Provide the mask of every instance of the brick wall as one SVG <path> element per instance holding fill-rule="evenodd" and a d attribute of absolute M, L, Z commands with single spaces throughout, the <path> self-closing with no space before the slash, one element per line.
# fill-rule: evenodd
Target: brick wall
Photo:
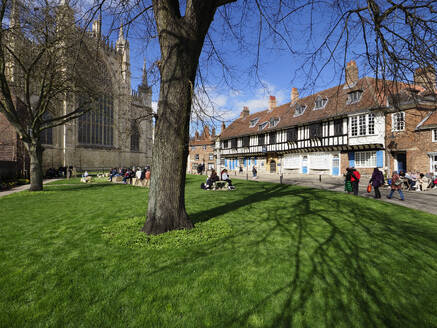
<path fill-rule="evenodd" d="M 437 143 L 432 142 L 432 135 L 430 130 L 415 131 L 418 124 L 428 115 L 428 111 L 421 111 L 416 109 L 413 109 L 405 111 L 405 131 L 392 131 L 392 114 L 386 114 L 386 124 L 387 166 L 389 169 L 389 174 L 396 169 L 395 164 L 395 159 L 398 155 L 398 153 L 406 153 L 406 171 L 418 171 L 424 173 L 430 172 L 430 160 L 427 154 L 429 152 L 437 152 Z"/>
<path fill-rule="evenodd" d="M 214 154 L 214 143 L 209 144 L 201 145 L 190 145 L 190 150 L 189 154 L 190 158 L 190 167 L 187 167 L 187 170 L 192 173 L 196 173 L 196 169 L 199 164 L 205 164 L 205 170 L 209 170 L 208 169 L 209 164 L 213 165 L 214 169 L 216 167 L 215 163 Z M 210 155 L 213 157 L 210 159 Z M 198 159 L 195 157 L 198 156 Z"/>

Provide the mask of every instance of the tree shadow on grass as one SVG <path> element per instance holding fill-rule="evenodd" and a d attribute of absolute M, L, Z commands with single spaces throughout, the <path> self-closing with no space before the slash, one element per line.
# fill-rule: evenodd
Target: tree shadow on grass
<path fill-rule="evenodd" d="M 226 319 L 216 323 L 217 327 L 238 327 L 251 326 L 254 315 L 266 319 L 264 327 L 340 327 L 437 327 L 437 319 L 434 306 L 437 289 L 437 233 L 431 215 L 416 221 L 413 210 L 371 200 L 314 189 L 271 185 L 244 198 L 190 215 L 193 222 L 202 222 L 218 216 L 240 210 L 249 205 L 261 206 L 262 202 L 282 198 L 273 208 L 269 201 L 268 219 L 240 218 L 237 231 L 216 243 L 187 252 L 186 256 L 164 266 L 158 267 L 155 273 L 176 268 L 210 256 L 211 252 L 220 257 L 242 254 L 239 259 L 263 268 L 267 267 L 271 270 L 266 279 L 281 277 L 276 285 L 259 284 L 254 287 L 264 292 L 263 297 L 254 299 L 253 303 L 227 314 Z M 284 207 L 289 209 L 288 214 L 284 215 Z M 255 238 L 241 238 L 250 234 Z M 277 303 L 269 313 L 265 311 Z M 245 262 L 240 269 L 245 270 Z M 242 290 L 242 294 L 251 292 Z"/>
<path fill-rule="evenodd" d="M 436 291 L 437 266 L 433 260 L 437 255 L 437 233 L 420 224 L 394 217 L 393 207 L 382 205 L 382 212 L 355 203 L 353 198 L 345 196 L 345 201 L 324 211 L 314 209 L 311 205 L 312 199 L 305 193 L 293 193 L 293 197 L 299 197 L 300 201 L 293 209 L 293 214 L 285 218 L 272 209 L 270 218 L 274 224 L 257 240 L 245 246 L 252 251 L 252 256 L 262 256 L 262 250 L 273 234 L 285 236 L 290 240 L 289 258 L 277 259 L 289 261 L 290 278 L 242 314 L 231 317 L 223 326 L 246 326 L 254 314 L 263 312 L 263 308 L 280 298 L 282 306 L 268 326 L 272 327 L 315 326 L 336 327 L 340 326 L 353 327 L 436 327 L 437 317 L 432 311 L 432 299 Z M 323 227 L 324 234 L 316 234 L 317 227 Z M 311 317 L 319 318 L 312 322 Z"/>
<path fill-rule="evenodd" d="M 194 224 L 207 221 L 213 218 L 252 204 L 261 202 L 262 201 L 266 201 L 272 198 L 293 194 L 293 191 L 287 191 L 291 188 L 285 185 L 273 185 L 270 187 L 265 187 L 260 191 L 249 195 L 245 198 L 230 202 L 217 207 L 211 208 L 201 212 L 190 214 L 190 218 Z M 231 191 L 233 192 L 239 192 L 238 191 Z"/>

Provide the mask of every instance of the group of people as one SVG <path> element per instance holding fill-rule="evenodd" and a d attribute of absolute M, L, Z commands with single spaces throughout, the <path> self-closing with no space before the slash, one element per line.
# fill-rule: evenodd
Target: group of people
<path fill-rule="evenodd" d="M 206 183 L 202 183 L 201 186 L 202 189 L 209 190 L 213 188 L 214 183 L 218 182 L 219 181 L 223 181 L 228 183 L 228 189 L 230 190 L 234 190 L 235 188 L 236 187 L 232 185 L 232 182 L 228 174 L 228 172 L 226 168 L 221 171 L 220 178 L 217 173 L 214 169 L 212 169 L 210 174 L 207 178 Z"/>
<path fill-rule="evenodd" d="M 416 172 L 411 174 L 409 173 L 393 171 L 391 178 L 387 182 L 390 188 L 390 192 L 387 198 L 391 199 L 394 193 L 398 191 L 401 201 L 406 200 L 402 191 L 404 185 L 407 190 L 425 191 L 429 188 L 437 188 L 437 177 L 433 177 L 431 173 L 425 175 L 425 174 Z M 353 192 L 355 196 L 358 195 L 359 184 L 361 177 L 360 173 L 354 168 L 349 167 L 346 169 L 345 180 L 345 191 L 349 193 Z M 374 168 L 372 175 L 369 181 L 369 186 L 368 191 L 373 188 L 374 190 L 374 198 L 381 199 L 380 187 L 384 186 L 385 182 L 384 175 L 378 168 Z"/>
<path fill-rule="evenodd" d="M 138 181 L 145 182 L 142 184 L 149 188 L 150 184 L 151 173 L 149 165 L 144 168 L 139 167 L 135 168 L 112 168 L 109 173 L 109 182 L 115 177 L 122 177 L 123 184 L 128 184 L 126 183 L 132 184 L 133 179 L 137 179 Z"/>
<path fill-rule="evenodd" d="M 57 169 L 56 169 L 52 167 L 46 170 L 45 178 L 70 178 L 76 175 L 75 170 L 73 166 L 62 166 Z"/>
<path fill-rule="evenodd" d="M 399 174 L 402 180 L 404 185 L 407 190 L 425 191 L 429 188 L 437 188 L 437 177 L 433 176 L 433 174 L 429 173 L 425 174 L 417 172 L 400 172 Z"/>

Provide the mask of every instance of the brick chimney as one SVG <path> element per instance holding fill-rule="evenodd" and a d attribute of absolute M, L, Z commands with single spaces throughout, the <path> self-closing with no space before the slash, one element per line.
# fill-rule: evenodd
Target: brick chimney
<path fill-rule="evenodd" d="M 294 104 L 299 98 L 299 93 L 297 88 L 292 88 L 291 95 L 291 103 Z"/>
<path fill-rule="evenodd" d="M 225 123 L 223 122 L 222 121 L 221 129 L 221 133 L 223 133 L 226 127 Z"/>
<path fill-rule="evenodd" d="M 214 136 L 212 137 L 216 136 L 216 131 L 215 127 L 212 128 L 212 132 L 211 136 Z"/>
<path fill-rule="evenodd" d="M 195 136 L 195 140 L 198 140 L 199 138 L 199 133 L 196 129 Z"/>
<path fill-rule="evenodd" d="M 202 135 L 203 139 L 205 139 L 209 138 L 210 134 L 209 131 L 209 127 L 205 125 L 203 129 L 203 131 Z"/>
<path fill-rule="evenodd" d="M 433 93 L 436 89 L 436 73 L 434 67 L 430 66 L 426 66 L 428 67 L 421 68 L 417 68 L 414 73 L 414 84 L 415 84 L 422 87 L 427 91 L 433 91 Z"/>
<path fill-rule="evenodd" d="M 246 106 L 244 106 L 242 112 L 240 114 L 240 118 L 245 118 L 245 117 L 249 116 L 250 112 L 248 107 Z"/>
<path fill-rule="evenodd" d="M 276 101 L 276 97 L 274 96 L 269 96 L 269 111 L 272 111 L 277 105 Z"/>
<path fill-rule="evenodd" d="M 345 71 L 345 83 L 347 87 L 352 87 L 357 83 L 359 78 L 358 75 L 358 69 L 355 61 L 353 60 L 351 60 L 347 65 Z"/>

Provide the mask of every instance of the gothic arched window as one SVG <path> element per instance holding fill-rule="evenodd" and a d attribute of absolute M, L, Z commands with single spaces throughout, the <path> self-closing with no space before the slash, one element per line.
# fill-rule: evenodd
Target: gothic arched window
<path fill-rule="evenodd" d="M 139 151 L 139 143 L 140 135 L 138 125 L 133 119 L 131 122 L 131 148 L 130 146 L 131 151 Z"/>
<path fill-rule="evenodd" d="M 93 108 L 80 117 L 78 121 L 78 138 L 79 144 L 97 146 L 113 146 L 113 128 L 114 118 L 113 101 L 112 96 L 106 95 L 99 97 L 96 108 Z"/>
<path fill-rule="evenodd" d="M 40 140 L 41 144 L 45 144 L 52 145 L 53 143 L 53 128 L 49 128 L 44 130 L 40 133 Z M 43 120 L 47 120 L 53 117 L 52 116 L 50 113 L 46 112 L 42 115 Z"/>

